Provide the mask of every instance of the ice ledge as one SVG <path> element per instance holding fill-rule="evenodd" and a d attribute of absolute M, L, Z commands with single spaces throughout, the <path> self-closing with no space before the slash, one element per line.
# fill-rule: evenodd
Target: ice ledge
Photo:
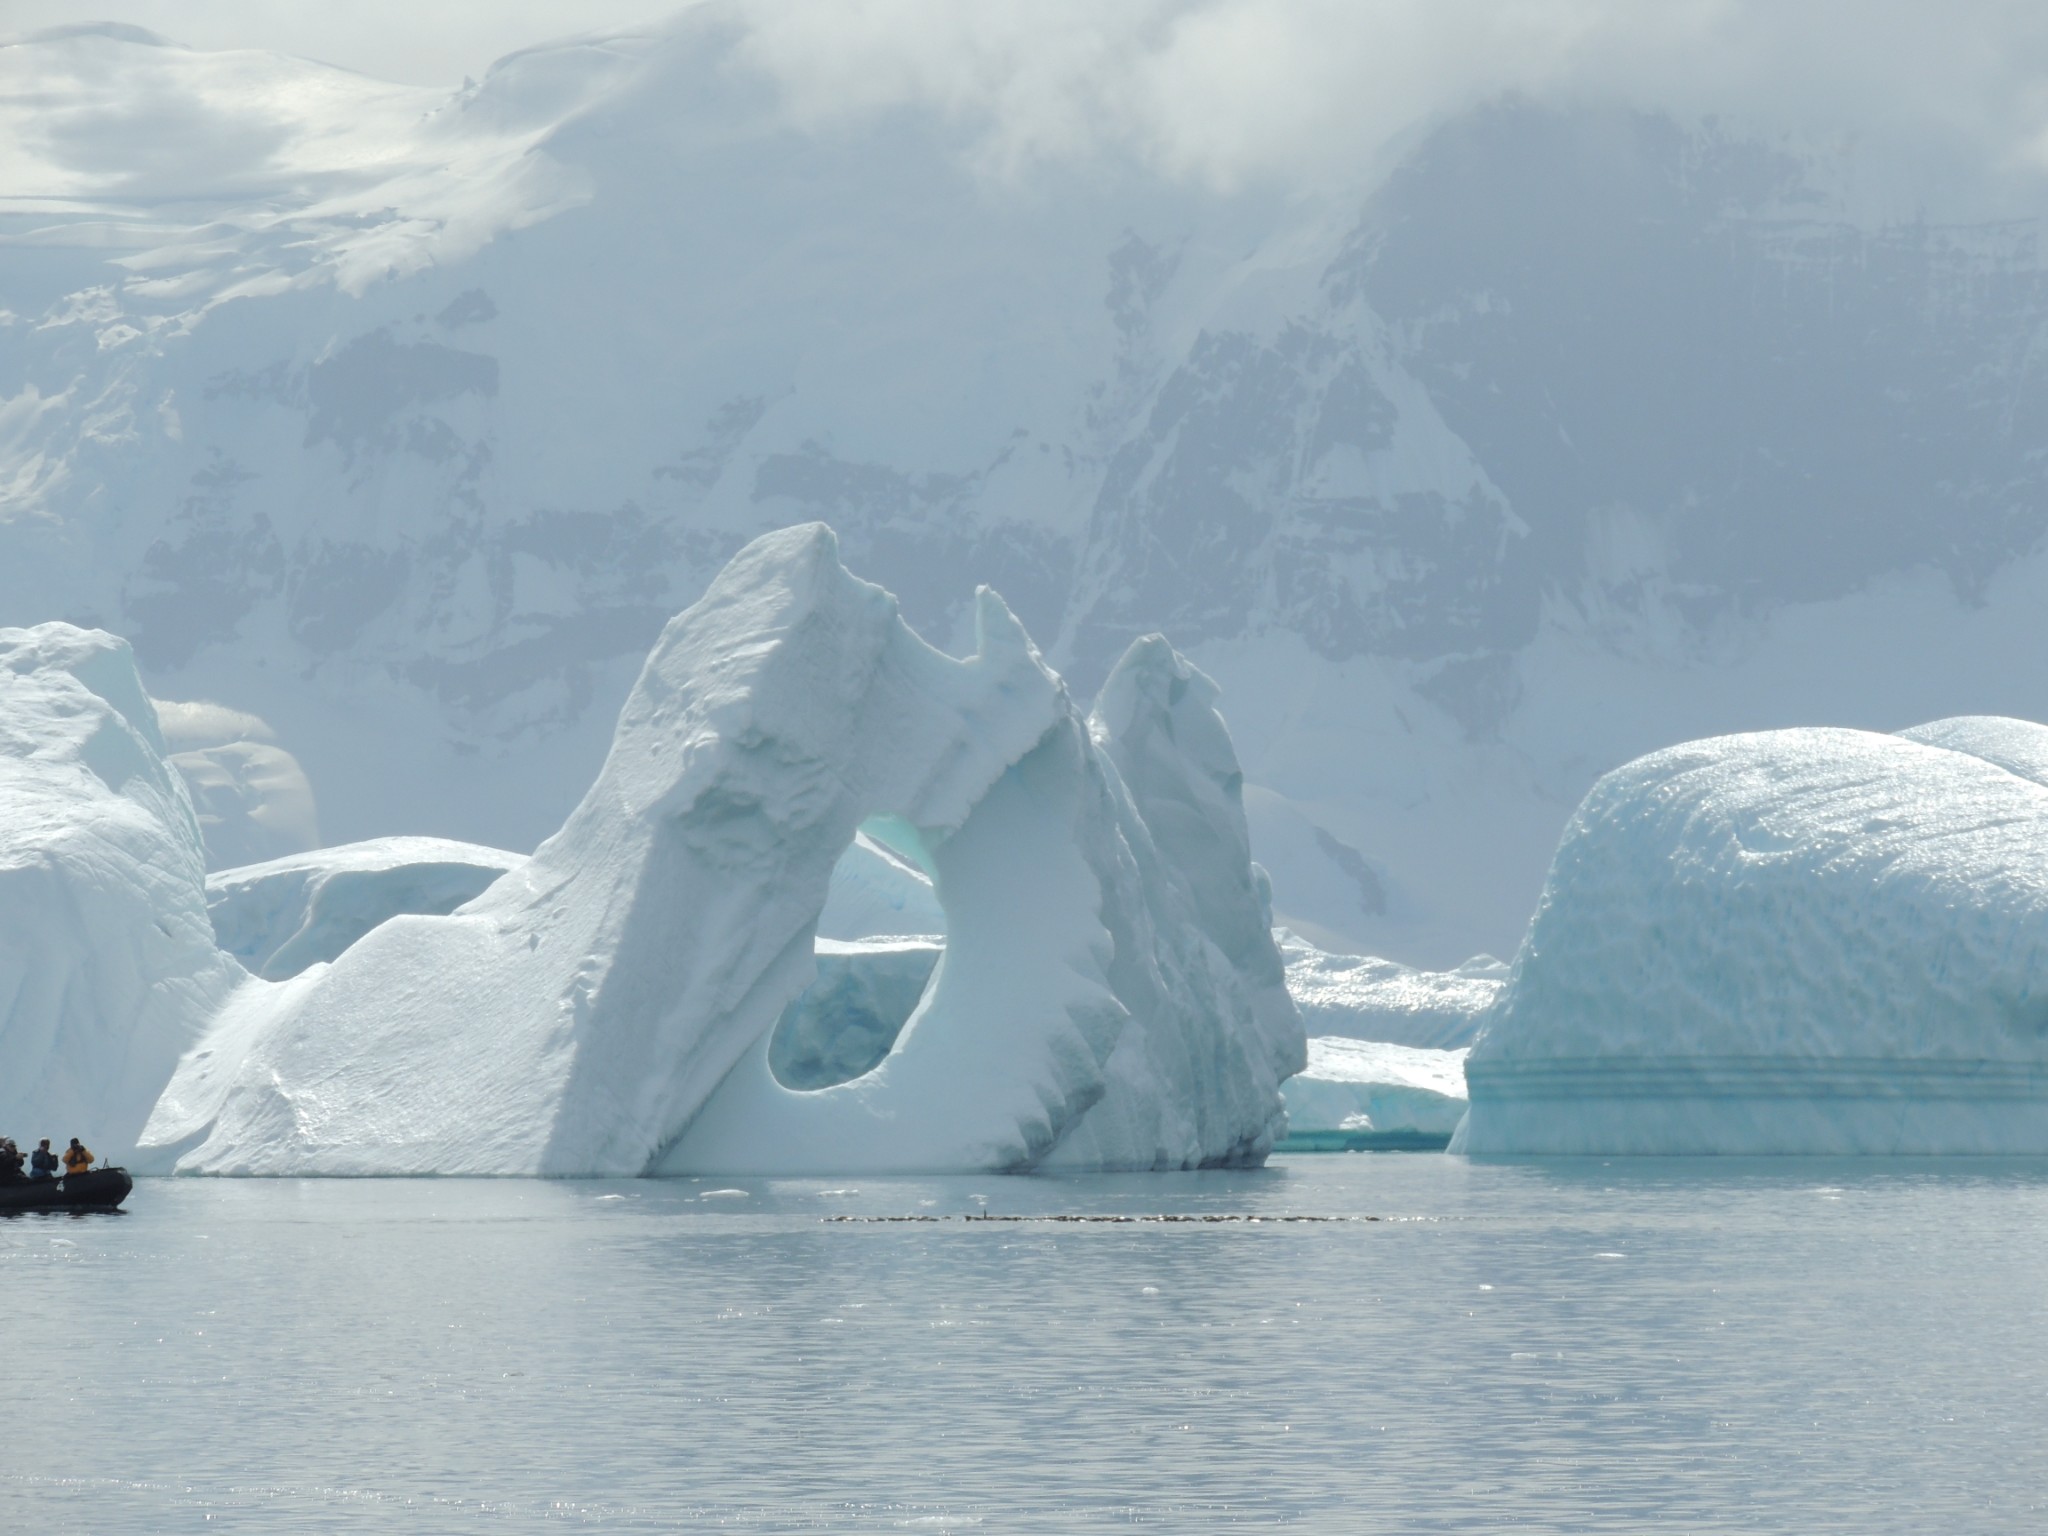
<path fill-rule="evenodd" d="M 1993 1060 L 1913 1061 L 1880 1058 L 1798 1061 L 1767 1057 L 1609 1058 L 1551 1058 L 1532 1062 L 1482 1061 L 1466 1063 L 1466 1083 L 1474 1101 L 1750 1097 L 1804 1097 L 1858 1099 L 1924 1098 L 1950 1100 L 2025 1101 L 2048 1105 L 2048 1064 Z"/>

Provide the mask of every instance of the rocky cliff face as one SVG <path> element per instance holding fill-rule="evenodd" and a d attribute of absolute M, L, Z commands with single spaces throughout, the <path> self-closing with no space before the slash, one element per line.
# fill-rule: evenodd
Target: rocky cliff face
<path fill-rule="evenodd" d="M 1133 636 L 1161 629 L 1221 680 L 1278 909 L 1305 931 L 1436 964 L 1513 945 L 1564 817 L 1598 772 L 1671 739 L 1806 720 L 1890 727 L 1934 715 L 2048 710 L 2038 636 L 2044 423 L 2038 225 L 1945 226 L 1851 215 L 1846 164 L 1739 131 L 1616 112 L 1498 104 L 1427 134 L 1369 197 L 1328 205 L 1209 193 L 1108 163 L 992 179 L 961 163 L 942 121 L 906 112 L 824 132 L 793 127 L 715 15 L 674 31 L 517 54 L 452 98 L 259 55 L 193 53 L 126 30 L 74 29 L 0 51 L 41 102 L 17 112 L 18 191 L 0 218 L 0 609 L 12 623 L 63 617 L 128 635 L 153 690 L 259 713 L 306 765 L 331 839 L 416 831 L 529 847 L 589 780 L 640 655 L 726 558 L 762 529 L 822 517 L 927 635 L 960 638 L 973 585 L 993 584 L 1087 691 Z"/>

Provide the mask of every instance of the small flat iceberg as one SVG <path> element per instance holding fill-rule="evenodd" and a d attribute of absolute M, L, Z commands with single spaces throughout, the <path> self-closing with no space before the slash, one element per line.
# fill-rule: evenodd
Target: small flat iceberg
<path fill-rule="evenodd" d="M 1463 1049 L 1441 1050 L 1337 1037 L 1311 1037 L 1307 1043 L 1307 1067 L 1283 1086 L 1289 1118 L 1288 1132 L 1278 1151 L 1379 1150 L 1439 1150 L 1447 1144 L 1467 1110 Z"/>

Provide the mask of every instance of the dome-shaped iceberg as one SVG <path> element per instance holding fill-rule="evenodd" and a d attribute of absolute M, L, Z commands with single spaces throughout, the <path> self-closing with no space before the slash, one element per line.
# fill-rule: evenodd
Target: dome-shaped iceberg
<path fill-rule="evenodd" d="M 1466 1064 L 1472 1108 L 1454 1147 L 1474 1153 L 2048 1153 L 2048 787 L 1998 762 L 2024 766 L 2046 732 L 2021 722 L 1940 722 L 1904 738 L 1849 730 L 1797 729 L 1696 741 L 1642 758 L 1600 780 L 1569 823 L 1514 969 Z"/>
<path fill-rule="evenodd" d="M 1979 757 L 2023 778 L 2048 786 L 2048 726 L 2009 717 L 1980 715 L 1945 718 L 1898 732 L 1902 738 Z"/>

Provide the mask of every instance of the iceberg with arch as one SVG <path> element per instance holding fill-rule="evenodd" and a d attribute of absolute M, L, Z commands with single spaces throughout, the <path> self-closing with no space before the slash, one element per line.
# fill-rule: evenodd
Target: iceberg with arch
<path fill-rule="evenodd" d="M 1793 729 L 1696 741 L 1649 755 L 1604 777 L 1569 822 L 1523 945 L 1465 1063 L 1470 1110 L 1451 1148 L 1478 1154 L 2048 1154 L 2048 728 L 2025 721 L 1966 716 L 1891 735 L 1840 729 Z"/>
<path fill-rule="evenodd" d="M 1085 716 L 994 592 L 977 595 L 975 654 L 956 660 L 928 646 L 902 622 L 894 597 L 844 570 L 830 529 L 809 524 L 756 539 L 661 636 L 627 702 L 604 768 L 562 829 L 451 914 L 396 914 L 288 980 L 240 979 L 178 1061 L 138 1136 L 139 1167 L 220 1174 L 593 1174 L 1177 1168 L 1257 1163 L 1285 1127 L 1279 1083 L 1303 1064 L 1303 1034 L 1271 936 L 1263 878 L 1250 861 L 1237 763 L 1209 681 L 1156 636 L 1135 642 Z M 821 984 L 856 1002 L 826 1007 Z M 832 1038 L 851 1019 L 862 1040 Z"/>

